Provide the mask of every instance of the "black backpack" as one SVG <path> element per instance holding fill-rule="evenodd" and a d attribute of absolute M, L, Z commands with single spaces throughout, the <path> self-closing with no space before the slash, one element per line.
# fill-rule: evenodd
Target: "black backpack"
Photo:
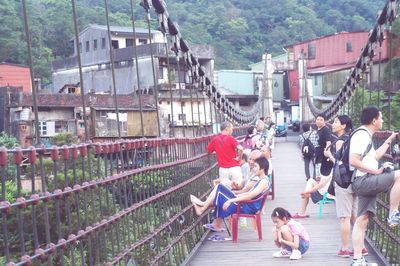
<path fill-rule="evenodd" d="M 344 188 L 348 188 L 352 182 L 353 170 L 350 170 L 349 157 L 350 141 L 353 135 L 358 131 L 363 130 L 368 132 L 366 129 L 360 128 L 351 133 L 351 135 L 344 141 L 342 146 L 335 154 L 335 163 L 333 169 L 333 179 L 340 187 Z M 372 142 L 371 140 L 366 150 L 362 156 L 361 159 L 365 157 L 367 153 L 371 150 L 372 146 Z"/>
<path fill-rule="evenodd" d="M 314 158 L 315 152 L 315 148 L 310 139 L 310 137 L 313 132 L 312 132 L 310 133 L 309 134 L 307 138 L 306 137 L 305 139 L 303 135 L 304 140 L 303 145 L 301 150 L 304 158 L 310 159 Z"/>

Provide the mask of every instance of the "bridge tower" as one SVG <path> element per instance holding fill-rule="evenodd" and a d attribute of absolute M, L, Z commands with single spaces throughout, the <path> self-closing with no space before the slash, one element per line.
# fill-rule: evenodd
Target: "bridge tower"
<path fill-rule="evenodd" d="M 271 54 L 265 53 L 263 56 L 264 63 L 263 82 L 262 86 L 263 90 L 262 97 L 263 97 L 262 106 L 262 116 L 268 116 L 273 117 L 273 74 L 275 70 L 273 65 L 272 62 L 272 58 Z"/>
<path fill-rule="evenodd" d="M 306 59 L 304 59 L 304 55 L 301 55 L 301 56 L 298 61 L 298 72 L 299 96 L 299 100 L 300 120 L 301 122 L 314 120 L 313 119 L 314 117 L 310 109 L 308 102 L 307 97 L 309 97 L 309 100 L 313 101 L 312 83 L 311 79 L 308 79 L 307 69 L 306 64 Z"/>

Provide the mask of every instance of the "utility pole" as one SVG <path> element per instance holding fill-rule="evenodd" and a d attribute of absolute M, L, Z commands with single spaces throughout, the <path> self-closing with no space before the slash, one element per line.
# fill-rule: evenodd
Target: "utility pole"
<path fill-rule="evenodd" d="M 262 106 L 262 113 L 263 117 L 268 116 L 272 117 L 273 113 L 273 98 L 272 96 L 273 94 L 272 77 L 274 70 L 272 63 L 272 59 L 271 54 L 266 53 L 264 54 L 263 55 L 264 64 L 263 81 L 263 90 L 262 95 L 263 99 Z"/>

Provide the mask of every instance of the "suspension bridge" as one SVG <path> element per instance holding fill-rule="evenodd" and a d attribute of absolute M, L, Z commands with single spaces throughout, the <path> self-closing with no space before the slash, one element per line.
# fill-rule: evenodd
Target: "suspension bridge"
<path fill-rule="evenodd" d="M 284 183 L 299 176 L 289 176 L 279 150 L 276 157 L 277 197 L 274 201 L 267 200 L 267 216 L 263 215 L 264 241 L 255 244 L 252 233 L 239 231 L 239 244 L 228 243 L 224 246 L 200 245 L 207 236 L 202 226 L 209 221 L 209 213 L 195 216 L 188 194 L 204 196 L 211 191 L 211 180 L 217 176 L 217 167 L 214 155 L 205 153 L 207 145 L 213 136 L 212 125 L 227 119 L 236 125 L 234 137 L 246 135 L 248 126 L 255 123 L 259 117 L 271 115 L 270 91 L 266 85 L 260 88 L 257 101 L 248 109 L 242 110 L 214 85 L 210 74 L 182 34 L 178 25 L 170 15 L 163 0 L 144 0 L 137 6 L 130 0 L 132 29 L 133 36 L 148 34 L 148 52 L 152 76 L 148 86 L 144 90 L 141 70 L 146 66 L 137 55 L 140 48 L 135 41 L 125 51 L 115 52 L 111 36 L 114 31 L 109 22 L 108 2 L 104 0 L 107 36 L 104 40 L 106 63 L 98 65 L 99 70 L 110 70 L 108 78 L 111 92 L 103 101 L 109 104 L 106 110 L 96 105 L 102 97 L 90 95 L 88 89 L 87 68 L 81 55 L 84 48 L 79 36 L 75 0 L 70 0 L 75 34 L 73 39 L 76 56 L 62 63 L 63 67 L 77 65 L 75 78 L 79 80 L 78 98 L 67 98 L 80 101 L 83 135 L 81 144 L 58 146 L 45 146 L 41 135 L 47 127 L 40 123 L 39 107 L 45 106 L 50 96 L 39 95 L 35 79 L 29 16 L 26 0 L 22 0 L 22 9 L 32 90 L 31 98 L 25 102 L 32 102 L 34 135 L 32 148 L 0 149 L 1 192 L 0 196 L 1 224 L 1 244 L 0 263 L 7 265 L 125 265 L 201 265 L 214 262 L 212 256 L 224 257 L 220 264 L 253 263 L 250 258 L 269 265 L 271 247 L 269 213 L 271 207 L 290 203 L 289 194 L 300 188 L 299 182 L 289 189 Z M 315 105 L 304 78 L 300 87 L 300 103 L 303 122 L 323 113 L 329 120 L 342 113 L 357 115 L 355 105 L 367 106 L 372 100 L 364 102 L 366 90 L 359 87 L 383 43 L 385 27 L 391 26 L 397 15 L 398 1 L 388 0 L 382 9 L 363 49 L 349 76 L 328 107 L 319 110 Z M 388 210 L 388 194 L 381 194 L 378 201 L 378 215 L 370 223 L 367 235 L 373 261 L 389 265 L 400 265 L 400 229 L 391 229 L 384 223 Z M 183 75 L 188 84 L 178 81 L 177 95 L 173 95 L 173 83 L 167 85 L 171 107 L 171 129 L 169 137 L 161 137 L 162 130 L 158 90 L 162 87 L 158 84 L 154 62 L 156 54 L 163 54 L 170 78 L 170 64 L 184 65 L 176 69 L 178 78 Z M 342 265 L 351 263 L 329 255 L 326 249 L 336 249 L 333 243 L 337 230 L 334 223 L 325 223 L 325 219 L 334 219 L 332 206 L 327 206 L 324 220 L 311 219 L 308 228 L 323 222 L 313 234 L 317 246 L 312 248 L 313 253 L 300 262 L 309 265 L 325 262 Z M 109 113 L 113 112 L 115 136 L 90 138 L 89 126 L 97 116 L 87 114 L 88 107 Z M 115 70 L 125 64 L 135 65 L 136 84 L 130 84 L 134 89 L 132 94 L 118 95 L 119 81 Z M 134 106 L 137 137 L 132 139 L 124 135 L 123 112 L 127 110 L 126 104 Z M 165 40 L 164 47 L 153 43 L 150 19 L 152 11 L 157 15 L 158 28 Z M 147 32 L 136 32 L 134 13 L 135 8 L 143 9 L 148 27 Z M 388 112 L 388 130 L 391 124 L 391 93 L 386 99 L 381 98 L 378 84 L 378 104 L 386 102 Z M 174 130 L 174 112 L 180 114 L 183 132 L 181 137 Z M 277 149 L 294 153 L 294 143 L 277 143 Z M 374 135 L 374 142 L 379 146 L 390 132 L 380 132 Z M 181 102 L 187 101 L 191 108 L 173 108 L 174 96 Z M 386 154 L 384 161 L 399 162 L 399 157 Z M 330 244 L 318 233 L 329 231 Z M 118 61 L 128 53 L 132 61 Z M 103 47 L 101 39 L 95 49 Z M 157 121 L 149 127 L 149 121 Z"/>

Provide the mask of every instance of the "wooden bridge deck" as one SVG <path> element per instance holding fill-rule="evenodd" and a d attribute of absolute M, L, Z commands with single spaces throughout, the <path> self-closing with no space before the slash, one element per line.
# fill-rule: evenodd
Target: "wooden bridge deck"
<path fill-rule="evenodd" d="M 339 222 L 337 218 L 334 204 L 328 204 L 324 206 L 322 219 L 317 219 L 318 211 L 318 205 L 310 203 L 308 207 L 308 212 L 312 217 L 299 220 L 306 228 L 310 235 L 311 240 L 309 249 L 300 261 L 291 261 L 285 258 L 273 258 L 272 253 L 278 250 L 272 241 L 271 230 L 273 226 L 270 216 L 272 210 L 276 207 L 283 207 L 289 210 L 293 214 L 297 212 L 300 206 L 300 198 L 299 194 L 305 186 L 305 180 L 303 166 L 299 150 L 295 142 L 284 142 L 276 144 L 272 161 L 275 173 L 275 181 L 276 197 L 274 201 L 268 199 L 266 203 L 267 207 L 267 213 L 263 215 L 262 223 L 263 229 L 263 241 L 258 241 L 257 233 L 253 232 L 251 222 L 249 220 L 247 229 L 239 229 L 238 243 L 235 244 L 230 241 L 226 242 L 213 242 L 205 240 L 197 251 L 195 255 L 187 264 L 192 266 L 205 265 L 288 265 L 289 263 L 295 265 L 351 265 L 351 258 L 340 258 L 336 254 L 340 247 Z M 369 262 L 378 262 L 376 257 L 370 255 L 366 257 Z"/>

